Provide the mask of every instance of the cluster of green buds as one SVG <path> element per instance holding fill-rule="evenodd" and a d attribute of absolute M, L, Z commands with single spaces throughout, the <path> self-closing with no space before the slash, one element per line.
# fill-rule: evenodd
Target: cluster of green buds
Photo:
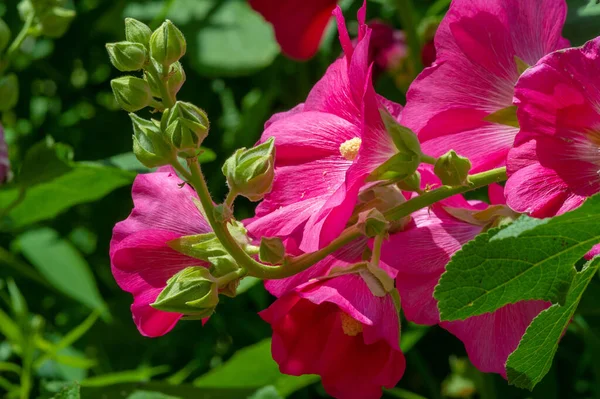
<path fill-rule="evenodd" d="M 0 112 L 8 111 L 16 106 L 19 96 L 19 82 L 16 73 L 6 73 L 14 55 L 27 37 L 45 36 L 53 38 L 58 38 L 64 34 L 75 16 L 75 12 L 64 7 L 64 0 L 21 0 L 18 6 L 20 16 L 24 23 L 20 33 L 13 35 L 8 25 L 0 18 Z"/>

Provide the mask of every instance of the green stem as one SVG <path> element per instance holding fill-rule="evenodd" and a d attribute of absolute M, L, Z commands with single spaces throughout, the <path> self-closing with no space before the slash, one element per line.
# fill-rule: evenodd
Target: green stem
<path fill-rule="evenodd" d="M 0 76 L 7 69 L 11 62 L 13 57 L 19 49 L 26 38 L 29 34 L 30 29 L 34 21 L 35 14 L 31 12 L 31 14 L 26 20 L 24 25 L 19 33 L 13 42 L 8 49 L 0 65 Z"/>
<path fill-rule="evenodd" d="M 434 165 L 436 164 L 437 159 L 431 156 L 426 155 L 422 155 L 421 160 L 422 162 L 427 164 Z"/>
<path fill-rule="evenodd" d="M 150 74 L 156 81 L 160 83 L 159 87 L 162 101 L 164 108 L 171 108 L 176 104 L 176 99 L 172 96 L 167 87 L 167 83 L 169 76 L 169 68 L 164 68 L 161 74 L 151 60 L 145 67 L 146 72 Z"/>
<path fill-rule="evenodd" d="M 506 169 L 507 168 L 503 167 L 469 176 L 469 184 L 464 186 L 444 186 L 418 196 L 400 205 L 385 212 L 384 215 L 387 220 L 394 221 L 411 214 L 416 211 L 427 207 L 452 196 L 466 192 L 495 183 L 501 182 L 507 180 Z"/>
<path fill-rule="evenodd" d="M 384 239 L 384 235 L 377 235 L 374 240 L 372 254 L 371 263 L 376 266 L 378 266 L 380 262 L 381 253 L 381 249 L 383 244 Z"/>
<path fill-rule="evenodd" d="M 412 62 L 414 70 L 414 77 L 423 69 L 421 58 L 422 48 L 417 29 L 417 22 L 415 19 L 415 11 L 411 0 L 396 0 L 398 12 L 404 31 L 406 35 L 406 40 L 409 47 L 409 56 Z"/>
<path fill-rule="evenodd" d="M 224 200 L 225 205 L 231 209 L 235 200 L 238 195 L 234 190 L 230 190 L 227 195 L 225 201 Z"/>

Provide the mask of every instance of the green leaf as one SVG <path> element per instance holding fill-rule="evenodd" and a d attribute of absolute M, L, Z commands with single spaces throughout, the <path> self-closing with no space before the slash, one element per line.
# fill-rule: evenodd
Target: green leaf
<path fill-rule="evenodd" d="M 542 220 L 532 220 L 525 217 L 503 230 L 494 229 L 477 237 L 453 256 L 435 291 L 434 295 L 438 302 L 442 320 L 461 320 L 474 316 L 494 311 L 508 304 L 535 299 L 564 303 L 575 272 L 573 265 L 583 257 L 592 247 L 600 241 L 600 224 L 597 217 L 600 212 L 600 195 L 589 199 L 580 208 L 552 219 Z"/>
<path fill-rule="evenodd" d="M 257 390 L 270 385 L 274 386 L 280 394 L 285 397 L 302 388 L 318 381 L 320 377 L 313 375 L 306 375 L 299 377 L 284 375 L 279 372 L 278 366 L 271 356 L 271 340 L 267 339 L 237 352 L 230 360 L 195 380 L 194 385 L 198 387 L 209 388 L 252 388 Z"/>
<path fill-rule="evenodd" d="M 61 391 L 56 394 L 52 399 L 78 399 L 81 397 L 80 394 L 80 388 L 79 384 L 75 383 L 74 383 L 64 387 Z"/>
<path fill-rule="evenodd" d="M 72 298 L 95 310 L 100 311 L 103 315 L 108 316 L 108 310 L 99 292 L 92 272 L 88 264 L 78 251 L 68 241 L 61 238 L 56 231 L 49 228 L 43 228 L 29 231 L 21 235 L 17 240 L 24 255 L 53 286 L 63 293 Z"/>
<path fill-rule="evenodd" d="M 568 5 L 568 15 L 563 32 L 564 36 L 570 40 L 572 46 L 578 46 L 600 35 L 600 24 L 598 24 L 598 16 L 600 16 L 600 4 L 595 0 L 569 0 Z"/>
<path fill-rule="evenodd" d="M 181 398 L 164 394 L 159 392 L 141 391 L 136 391 L 127 397 L 127 399 L 181 399 Z"/>
<path fill-rule="evenodd" d="M 17 178 L 16 181 L 21 187 L 30 187 L 53 179 L 66 173 L 71 170 L 70 162 L 73 156 L 72 149 L 68 146 L 56 142 L 49 136 L 44 140 L 37 143 L 28 150 L 23 161 L 23 165 Z"/>
<path fill-rule="evenodd" d="M 30 224 L 52 218 L 73 206 L 79 204 L 94 201 L 103 197 L 117 188 L 130 184 L 133 180 L 135 173 L 91 163 L 75 163 L 70 171 L 57 177 L 52 180 L 41 183 L 27 189 L 23 200 L 8 213 L 8 221 L 1 226 L 1 230 L 22 228 Z M 0 209 L 7 207 L 19 197 L 21 186 L 13 187 L 0 191 Z"/>
<path fill-rule="evenodd" d="M 96 377 L 91 377 L 80 382 L 82 387 L 104 387 L 123 383 L 134 382 L 144 382 L 148 381 L 154 376 L 165 373 L 169 370 L 169 366 L 159 366 L 151 368 L 145 367 L 136 370 L 124 371 L 101 375 Z"/>
<path fill-rule="evenodd" d="M 581 272 L 576 274 L 568 294 L 564 305 L 556 304 L 540 313 L 531 323 L 517 348 L 509 357 L 506 365 L 507 375 L 510 383 L 522 388 L 532 390 L 549 371 L 561 337 L 574 315 L 581 298 L 588 285 L 600 267 L 600 258 L 595 258 L 584 266 Z"/>

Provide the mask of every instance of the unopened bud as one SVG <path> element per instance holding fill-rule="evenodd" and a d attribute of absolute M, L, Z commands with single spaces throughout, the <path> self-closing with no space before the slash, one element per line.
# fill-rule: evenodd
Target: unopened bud
<path fill-rule="evenodd" d="M 198 150 L 202 142 L 207 136 L 209 128 L 209 122 L 206 113 L 201 109 L 190 103 L 182 102 L 178 101 L 175 106 L 163 114 L 163 118 L 161 124 L 174 147 L 180 152 L 193 153 Z"/>
<path fill-rule="evenodd" d="M 167 20 L 151 35 L 150 41 L 151 57 L 164 67 L 168 67 L 184 56 L 186 52 L 186 41 L 184 36 L 182 33 L 171 21 Z"/>
<path fill-rule="evenodd" d="M 167 165 L 174 156 L 174 151 L 171 146 L 167 143 L 159 127 L 154 122 L 143 119 L 132 113 L 130 115 L 133 125 L 133 151 L 139 161 L 144 165 L 150 168 Z"/>
<path fill-rule="evenodd" d="M 13 108 L 17 104 L 19 96 L 19 84 L 17 76 L 13 73 L 8 75 L 0 78 L 0 111 L 7 111 Z"/>
<path fill-rule="evenodd" d="M 411 192 L 419 192 L 421 189 L 421 174 L 417 171 L 398 183 L 398 186 L 401 190 Z"/>
<path fill-rule="evenodd" d="M 276 264 L 281 264 L 285 257 L 286 252 L 285 247 L 281 239 L 276 237 L 272 238 L 262 237 L 261 240 L 259 252 L 259 258 L 261 262 L 263 262 L 275 265 Z"/>
<path fill-rule="evenodd" d="M 142 45 L 149 50 L 149 46 L 150 38 L 152 34 L 152 30 L 145 24 L 133 18 L 125 18 L 125 33 L 127 41 L 137 43 Z"/>
<path fill-rule="evenodd" d="M 359 214 L 357 225 L 358 228 L 364 236 L 371 238 L 381 235 L 386 234 L 390 227 L 390 223 L 388 222 L 380 211 L 376 209 L 370 209 Z"/>
<path fill-rule="evenodd" d="M 142 44 L 126 41 L 125 42 L 111 43 L 107 44 L 106 48 L 108 52 L 111 63 L 121 72 L 137 71 L 143 68 L 147 58 L 147 50 Z"/>
<path fill-rule="evenodd" d="M 412 153 L 422 155 L 420 143 L 415 133 L 410 129 L 399 124 L 393 116 L 384 107 L 379 111 L 388 133 L 391 137 L 396 147 L 400 153 Z"/>
<path fill-rule="evenodd" d="M 175 97 L 185 82 L 186 80 L 186 75 L 184 70 L 180 62 L 175 62 L 171 67 L 171 71 L 170 71 L 168 80 L 167 81 L 167 87 L 171 96 Z"/>
<path fill-rule="evenodd" d="M 7 24 L 1 19 L 0 20 L 0 53 L 5 50 L 8 45 L 10 41 L 11 36 L 11 32 Z"/>
<path fill-rule="evenodd" d="M 253 201 L 258 201 L 271 191 L 274 174 L 274 159 L 275 153 L 274 138 L 270 137 L 266 142 L 249 149 L 242 148 L 238 150 L 227 160 L 223 166 L 222 171 L 226 177 L 230 190 Z"/>
<path fill-rule="evenodd" d="M 211 274 L 209 270 L 203 267 L 189 267 L 176 274 L 167 281 L 167 285 L 158 296 L 156 301 L 150 305 L 156 309 L 167 312 L 181 313 L 185 315 L 205 318 L 209 316 L 213 313 L 219 301 L 217 281 Z"/>
<path fill-rule="evenodd" d="M 58 38 L 64 35 L 70 25 L 71 21 L 75 18 L 76 14 L 75 11 L 60 7 L 53 7 L 41 15 L 39 24 L 42 34 L 52 38 Z"/>
<path fill-rule="evenodd" d="M 220 277 L 237 270 L 239 267 L 236 262 L 225 249 L 214 233 L 209 233 L 190 236 L 185 236 L 172 240 L 168 242 L 169 247 L 179 252 L 188 256 L 208 262 L 212 265 L 212 274 L 216 277 Z"/>
<path fill-rule="evenodd" d="M 125 76 L 111 80 L 111 86 L 116 99 L 119 105 L 125 110 L 129 112 L 135 112 L 144 108 L 150 104 L 152 100 L 152 94 L 148 82 L 140 78 L 129 76 Z"/>
<path fill-rule="evenodd" d="M 459 156 L 455 151 L 452 150 L 438 158 L 434 167 L 434 174 L 441 179 L 442 184 L 450 186 L 459 186 L 467 184 L 470 168 L 471 170 L 471 162 L 467 158 Z"/>

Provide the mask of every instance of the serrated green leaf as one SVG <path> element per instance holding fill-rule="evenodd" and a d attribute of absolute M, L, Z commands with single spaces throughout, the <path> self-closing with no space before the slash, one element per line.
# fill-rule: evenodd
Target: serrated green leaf
<path fill-rule="evenodd" d="M 267 339 L 237 352 L 231 359 L 221 366 L 214 369 L 194 381 L 194 386 L 206 388 L 252 388 L 257 390 L 270 385 L 274 386 L 281 395 L 285 397 L 302 388 L 319 380 L 319 376 L 307 375 L 296 377 L 281 374 L 277 363 L 272 359 L 271 350 L 271 340 Z"/>
<path fill-rule="evenodd" d="M 53 286 L 68 296 L 95 310 L 100 311 L 103 315 L 108 316 L 107 308 L 99 292 L 92 272 L 89 265 L 77 250 L 67 241 L 61 238 L 56 231 L 49 228 L 42 228 L 25 232 L 18 238 L 18 242 L 24 255 Z"/>
<path fill-rule="evenodd" d="M 505 230 L 494 229 L 477 237 L 453 256 L 435 291 L 434 296 L 437 300 L 442 320 L 463 320 L 470 317 L 494 311 L 506 305 L 523 300 L 544 300 L 556 303 L 564 303 L 575 272 L 574 264 L 596 244 L 600 241 L 600 224 L 597 219 L 600 212 L 600 195 L 589 199 L 580 208 L 549 220 L 537 221 L 525 219 L 516 223 Z"/>
<path fill-rule="evenodd" d="M 522 388 L 532 390 L 549 371 L 561 337 L 574 315 L 581 298 L 589 283 L 596 273 L 600 264 L 600 258 L 596 258 L 586 264 L 582 271 L 576 274 L 563 306 L 556 304 L 540 313 L 531 323 L 517 348 L 509 357 L 506 365 L 507 375 L 510 383 Z"/>

